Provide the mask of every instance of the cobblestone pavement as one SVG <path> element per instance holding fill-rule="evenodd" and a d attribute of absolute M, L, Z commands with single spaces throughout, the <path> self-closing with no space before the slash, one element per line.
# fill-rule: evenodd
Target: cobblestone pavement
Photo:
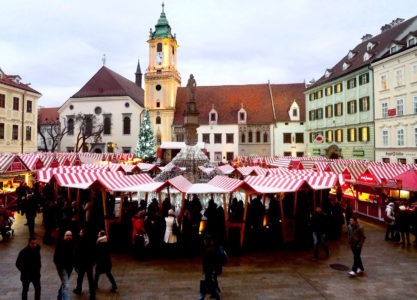
<path fill-rule="evenodd" d="M 365 228 L 367 239 L 364 246 L 362 256 L 366 270 L 364 275 L 350 278 L 345 268 L 349 268 L 352 263 L 352 255 L 344 234 L 340 241 L 330 242 L 330 255 L 329 259 L 321 258 L 315 262 L 311 261 L 312 250 L 299 251 L 278 249 L 273 251 L 245 252 L 241 257 L 230 257 L 228 263 L 219 279 L 223 299 L 417 299 L 417 248 L 413 246 L 402 246 L 393 242 L 384 241 L 385 226 L 361 220 Z M 201 276 L 201 257 L 192 258 L 136 260 L 127 254 L 112 254 L 113 272 L 119 287 L 117 294 L 110 293 L 110 284 L 105 276 L 101 276 L 96 299 L 198 299 L 199 280 Z M 18 252 L 27 244 L 28 230 L 24 224 L 26 218 L 16 215 L 15 236 L 10 242 L 0 242 L 0 299 L 21 299 L 21 289 L 20 274 L 14 265 Z M 54 246 L 42 245 L 42 299 L 56 299 L 59 280 L 52 261 Z M 72 293 L 77 275 L 73 273 L 70 281 L 71 299 L 88 299 L 88 290 L 86 277 L 84 281 L 84 293 L 79 296 Z M 40 237 L 43 233 L 40 215 L 37 216 L 35 230 Z M 31 284 L 28 299 L 33 299 L 33 288 Z"/>

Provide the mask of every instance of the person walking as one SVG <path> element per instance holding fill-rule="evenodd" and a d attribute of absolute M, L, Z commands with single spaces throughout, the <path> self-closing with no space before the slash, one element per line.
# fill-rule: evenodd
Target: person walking
<path fill-rule="evenodd" d="M 361 257 L 361 253 L 362 247 L 366 238 L 365 236 L 364 229 L 359 223 L 356 216 L 351 216 L 350 223 L 348 227 L 348 241 L 351 247 L 353 255 L 353 265 L 351 270 L 348 274 L 351 276 L 355 276 L 363 273 L 364 269 Z"/>
<path fill-rule="evenodd" d="M 165 247 L 166 245 L 167 256 L 171 257 L 175 256 L 176 252 L 176 248 L 178 239 L 179 230 L 178 229 L 176 233 L 175 227 L 179 228 L 175 213 L 173 209 L 168 210 L 168 216 L 165 218 L 166 226 L 164 237 Z"/>
<path fill-rule="evenodd" d="M 95 290 L 93 272 L 93 267 L 95 263 L 95 246 L 94 241 L 84 228 L 80 230 L 78 239 L 75 244 L 75 262 L 74 266 L 77 273 L 77 282 L 76 287 L 73 291 L 74 293 L 79 295 L 82 294 L 82 287 L 84 276 L 87 273 L 88 284 L 89 288 L 90 300 L 95 300 Z"/>
<path fill-rule="evenodd" d="M 26 300 L 29 286 L 32 281 L 35 291 L 35 300 L 41 300 L 41 286 L 40 282 L 41 274 L 41 258 L 40 251 L 41 247 L 37 243 L 37 239 L 34 237 L 30 237 L 27 246 L 20 251 L 18 257 L 16 261 L 16 265 L 17 269 L 21 272 L 21 280 L 23 288 L 22 293 L 22 300 Z"/>
<path fill-rule="evenodd" d="M 392 202 L 390 202 L 386 207 L 385 211 L 385 215 L 384 219 L 387 226 L 385 237 L 385 240 L 394 240 L 395 230 L 395 204 Z"/>
<path fill-rule="evenodd" d="M 312 233 L 313 243 L 313 256 L 312 260 L 315 261 L 318 259 L 318 248 L 319 242 L 323 247 L 326 254 L 326 258 L 329 257 L 329 250 L 326 239 L 327 223 L 328 225 L 327 215 L 322 211 L 321 207 L 316 207 L 316 208 L 311 217 L 310 222 L 311 229 Z"/>
<path fill-rule="evenodd" d="M 69 300 L 69 292 L 68 292 L 70 276 L 72 272 L 74 264 L 74 246 L 72 232 L 70 231 L 66 231 L 63 237 L 59 240 L 55 250 L 53 260 L 55 264 L 61 283 L 58 293 L 57 300 Z"/>
<path fill-rule="evenodd" d="M 98 233 L 98 237 L 96 245 L 96 266 L 94 284 L 96 289 L 98 287 L 98 283 L 100 275 L 104 273 L 108 278 L 112 285 L 111 292 L 117 292 L 117 285 L 111 271 L 112 267 L 110 255 L 108 245 L 108 239 L 106 234 L 104 230 L 102 230 Z"/>

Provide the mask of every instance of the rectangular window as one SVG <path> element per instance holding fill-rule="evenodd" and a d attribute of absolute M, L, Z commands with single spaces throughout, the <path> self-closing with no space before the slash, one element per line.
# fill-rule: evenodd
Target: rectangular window
<path fill-rule="evenodd" d="M 290 143 L 291 143 L 291 133 L 283 133 L 283 143 L 287 144 Z"/>
<path fill-rule="evenodd" d="M 325 95 L 327 96 L 332 95 L 333 91 L 332 92 L 332 87 L 330 86 L 326 88 L 325 91 Z"/>
<path fill-rule="evenodd" d="M 382 76 L 381 74 L 380 81 L 380 86 L 381 84 L 380 88 L 381 90 L 385 90 L 389 88 L 388 87 L 387 74 L 383 74 Z"/>
<path fill-rule="evenodd" d="M 347 106 L 348 110 L 348 114 L 352 114 L 356 113 L 356 100 L 352 100 L 347 103 L 348 104 Z"/>
<path fill-rule="evenodd" d="M 404 110 L 403 99 L 397 99 L 396 102 L 396 112 L 397 116 L 401 116 L 404 115 Z"/>
<path fill-rule="evenodd" d="M 210 144 L 210 134 L 206 133 L 205 132 L 202 136 L 202 141 L 207 144 Z"/>
<path fill-rule="evenodd" d="M 0 123 L 0 139 L 4 139 L 5 125 L 4 123 Z"/>
<path fill-rule="evenodd" d="M 417 128 L 414 128 L 414 143 L 416 147 L 417 145 Z"/>
<path fill-rule="evenodd" d="M 316 112 L 315 110 L 311 110 L 309 113 L 309 119 L 310 121 L 314 121 L 315 120 Z"/>
<path fill-rule="evenodd" d="M 244 120 L 245 122 L 245 113 L 244 112 L 240 112 L 239 115 L 239 120 L 243 122 Z"/>
<path fill-rule="evenodd" d="M 28 113 L 32 113 L 32 101 L 30 100 L 28 100 L 26 104 L 26 112 Z"/>
<path fill-rule="evenodd" d="M 335 93 L 339 93 L 343 91 L 343 84 L 341 83 L 339 83 L 334 86 L 334 91 Z"/>
<path fill-rule="evenodd" d="M 348 80 L 347 84 L 347 88 L 350 89 L 355 88 L 356 86 L 356 78 L 351 78 L 353 79 Z"/>
<path fill-rule="evenodd" d="M 293 110 L 292 108 L 292 115 L 293 117 L 297 117 L 298 115 L 298 109 L 294 108 Z"/>
<path fill-rule="evenodd" d="M 359 110 L 362 111 L 369 111 L 370 107 L 369 109 L 369 97 L 363 97 L 359 99 Z"/>
<path fill-rule="evenodd" d="M 350 128 L 347 130 L 348 136 L 348 142 L 355 142 L 357 138 L 356 135 L 356 128 Z"/>
<path fill-rule="evenodd" d="M 13 125 L 12 128 L 12 140 L 18 140 L 18 125 Z"/>
<path fill-rule="evenodd" d="M 184 138 L 184 134 L 177 134 L 176 137 L 177 142 L 184 142 L 185 136 Z"/>
<path fill-rule="evenodd" d="M 215 122 L 216 120 L 216 113 L 211 113 L 210 116 L 210 120 L 211 122 Z"/>
<path fill-rule="evenodd" d="M 28 126 L 26 128 L 26 141 L 31 141 L 32 134 L 31 133 L 31 128 L 32 127 Z"/>
<path fill-rule="evenodd" d="M 19 108 L 19 98 L 17 97 L 13 97 L 13 110 L 17 110 L 18 112 Z"/>
<path fill-rule="evenodd" d="M 304 156 L 304 152 L 296 152 L 296 157 L 303 157 Z"/>
<path fill-rule="evenodd" d="M 317 119 L 323 119 L 323 108 L 318 108 L 316 111 Z"/>
<path fill-rule="evenodd" d="M 404 129 L 398 129 L 397 132 L 397 146 L 404 146 Z"/>
<path fill-rule="evenodd" d="M 333 116 L 333 107 L 330 103 L 330 105 L 327 105 L 326 108 L 326 118 L 332 118 Z"/>
<path fill-rule="evenodd" d="M 417 81 L 417 64 L 413 64 L 412 66 L 411 64 L 411 81 L 413 82 Z"/>
<path fill-rule="evenodd" d="M 215 135 L 214 133 L 214 143 L 217 144 L 221 144 L 222 142 L 222 134 L 220 134 L 216 133 Z"/>
<path fill-rule="evenodd" d="M 338 142 L 343 142 L 343 130 L 341 129 L 337 130 L 335 132 L 335 141 Z"/>
<path fill-rule="evenodd" d="M 229 162 L 234 160 L 234 152 L 226 152 L 226 160 L 229 161 Z"/>
<path fill-rule="evenodd" d="M 226 143 L 231 144 L 235 143 L 234 142 L 234 134 L 232 133 L 227 133 L 226 136 Z"/>
<path fill-rule="evenodd" d="M 417 114 L 417 95 L 413 95 L 413 110 L 414 114 Z"/>
<path fill-rule="evenodd" d="M 388 138 L 389 138 L 388 134 L 388 130 L 387 129 L 383 129 L 385 130 L 382 130 L 382 144 L 383 146 L 387 146 L 389 145 L 389 141 Z"/>
<path fill-rule="evenodd" d="M 396 80 L 397 86 L 401 86 L 404 85 L 403 76 L 403 70 L 401 69 L 397 70 L 396 71 Z"/>
<path fill-rule="evenodd" d="M 0 94 L 0 108 L 5 108 L 5 94 Z"/>
<path fill-rule="evenodd" d="M 359 141 L 368 142 L 369 140 L 369 127 L 360 127 L 358 133 L 359 136 L 358 137 Z"/>
<path fill-rule="evenodd" d="M 220 161 L 218 162 L 222 161 L 222 152 L 214 152 L 214 161 Z"/>
<path fill-rule="evenodd" d="M 296 143 L 300 143 L 303 144 L 304 142 L 304 133 L 295 133 Z"/>
<path fill-rule="evenodd" d="M 363 85 L 369 83 L 369 73 L 366 73 L 359 75 L 359 85 Z"/>
<path fill-rule="evenodd" d="M 317 92 L 317 96 L 318 98 L 322 98 L 323 96 L 323 91 L 322 90 L 318 90 Z"/>
<path fill-rule="evenodd" d="M 388 116 L 388 103 L 386 102 L 382 102 L 381 105 L 381 110 L 382 118 L 387 118 Z"/>
<path fill-rule="evenodd" d="M 333 132 L 332 130 L 328 130 L 327 132 L 326 130 L 326 142 L 330 142 L 329 143 L 333 142 Z"/>
<path fill-rule="evenodd" d="M 339 103 L 335 104 L 335 116 L 342 116 L 343 114 L 343 103 Z"/>
<path fill-rule="evenodd" d="M 292 156 L 291 153 L 292 152 L 284 152 L 283 155 L 287 157 Z"/>

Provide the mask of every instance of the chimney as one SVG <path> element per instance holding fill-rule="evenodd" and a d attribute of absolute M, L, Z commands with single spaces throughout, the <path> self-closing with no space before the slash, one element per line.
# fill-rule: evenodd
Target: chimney
<path fill-rule="evenodd" d="M 364 34 L 366 35 L 362 36 L 361 40 L 363 41 L 361 42 L 364 42 L 372 38 L 374 36 L 370 34 Z"/>

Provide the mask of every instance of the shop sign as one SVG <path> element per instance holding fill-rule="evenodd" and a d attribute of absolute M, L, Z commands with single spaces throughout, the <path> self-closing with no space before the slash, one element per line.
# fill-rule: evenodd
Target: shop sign
<path fill-rule="evenodd" d="M 19 176 L 15 176 L 13 180 L 14 183 L 18 183 L 26 181 L 25 180 L 25 176 L 23 175 L 17 175 Z"/>
<path fill-rule="evenodd" d="M 396 108 L 392 108 L 394 109 L 388 109 L 387 115 L 391 117 L 392 116 L 396 116 Z"/>
<path fill-rule="evenodd" d="M 395 151 L 391 152 L 386 152 L 386 155 L 389 156 L 404 156 L 404 153 L 402 152 L 398 152 Z"/>
<path fill-rule="evenodd" d="M 16 161 L 12 163 L 9 168 L 8 171 L 14 172 L 17 171 L 21 171 L 26 170 L 26 169 L 20 161 Z"/>
<path fill-rule="evenodd" d="M 376 184 L 377 182 L 374 176 L 367 171 L 366 172 L 359 176 L 357 180 L 358 182 L 362 182 L 367 183 Z"/>
<path fill-rule="evenodd" d="M 361 157 L 365 156 L 365 154 L 364 150 L 353 150 L 353 156 Z"/>
<path fill-rule="evenodd" d="M 381 178 L 381 182 L 384 187 L 392 189 L 402 189 L 402 180 L 398 179 L 387 179 L 383 178 L 382 180 Z"/>
<path fill-rule="evenodd" d="M 314 148 L 316 149 L 312 149 L 312 154 L 315 155 L 320 155 L 320 149 Z"/>

